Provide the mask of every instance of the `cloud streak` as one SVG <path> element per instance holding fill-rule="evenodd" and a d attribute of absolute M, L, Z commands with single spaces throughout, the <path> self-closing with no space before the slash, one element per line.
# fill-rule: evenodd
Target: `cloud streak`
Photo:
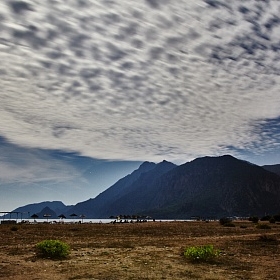
<path fill-rule="evenodd" d="M 1 165 L 0 174 L 0 181 L 1 185 L 6 184 L 21 183 L 25 184 L 50 182 L 57 183 L 68 181 L 70 181 L 82 175 L 81 170 L 76 169 L 74 166 L 61 159 L 55 158 L 47 151 L 42 150 L 18 147 L 10 143 L 6 143 L 5 139 L 0 139 L 0 167 Z"/>
<path fill-rule="evenodd" d="M 215 155 L 242 150 L 254 153 L 269 151 L 279 144 L 279 129 L 269 136 L 268 145 L 262 145 L 265 131 L 261 124 L 266 121 L 279 120 L 280 112 L 279 80 L 280 66 L 279 41 L 280 19 L 277 15 L 280 7 L 277 1 L 199 1 L 139 1 L 132 6 L 130 1 L 73 1 L 65 3 L 60 1 L 2 1 L 0 20 L 1 35 L 0 42 L 1 76 L 0 115 L 1 121 L 0 134 L 14 143 L 28 147 L 74 151 L 87 156 L 104 159 L 139 160 L 158 161 L 164 159 L 180 162 L 202 155 Z"/>

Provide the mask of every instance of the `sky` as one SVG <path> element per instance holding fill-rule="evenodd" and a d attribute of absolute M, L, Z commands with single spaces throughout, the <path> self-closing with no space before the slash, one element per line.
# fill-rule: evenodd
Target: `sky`
<path fill-rule="evenodd" d="M 0 7 L 0 211 L 8 211 L 28 203 L 50 200 L 61 200 L 66 204 L 73 204 L 97 195 L 120 178 L 130 173 L 144 161 L 158 162 L 166 160 L 179 164 L 204 156 L 232 155 L 259 165 L 280 163 L 280 16 L 280 2 L 272 0 L 263 1 L 237 0 L 147 0 L 135 1 L 125 0 L 67 0 L 29 1 L 1 0 Z"/>

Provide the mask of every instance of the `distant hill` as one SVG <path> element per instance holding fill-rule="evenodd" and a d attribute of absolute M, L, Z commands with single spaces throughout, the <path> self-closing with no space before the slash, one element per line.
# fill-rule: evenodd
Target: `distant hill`
<path fill-rule="evenodd" d="M 48 207 L 53 212 L 54 212 L 59 215 L 62 213 L 67 212 L 67 210 L 72 208 L 72 206 L 67 206 L 63 203 L 60 201 L 47 201 L 38 203 L 31 204 L 27 204 L 29 205 L 19 207 L 13 210 L 12 212 L 18 212 L 22 213 L 22 217 L 25 218 L 27 218 L 32 215 L 40 213 L 44 208 Z M 9 218 L 9 214 L 4 216 L 6 217 L 4 218 Z M 55 218 L 57 217 L 52 217 Z"/>
<path fill-rule="evenodd" d="M 280 164 L 276 164 L 274 165 L 264 165 L 263 168 L 271 172 L 278 174 L 280 177 Z"/>
<path fill-rule="evenodd" d="M 147 215 L 162 219 L 166 218 L 185 219 L 194 216 L 238 216 L 261 215 L 280 212 L 280 177 L 259 166 L 226 155 L 219 157 L 203 157 L 177 167 L 171 163 L 164 162 L 157 164 L 147 164 L 149 170 L 141 171 L 141 167 L 130 175 L 122 179 L 94 199 L 79 203 L 73 208 L 75 213 L 84 214 L 89 218 L 106 218 L 112 215 L 130 215 L 134 214 Z"/>
<path fill-rule="evenodd" d="M 57 219 L 58 214 L 47 206 L 45 207 L 38 213 L 35 214 L 37 214 L 39 219 Z"/>

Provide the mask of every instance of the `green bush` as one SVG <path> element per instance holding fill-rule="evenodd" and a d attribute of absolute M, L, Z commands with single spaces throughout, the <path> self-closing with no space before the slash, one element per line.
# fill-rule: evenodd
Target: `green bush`
<path fill-rule="evenodd" d="M 196 262 L 204 262 L 209 261 L 213 259 L 219 255 L 220 251 L 214 249 L 213 245 L 204 245 L 202 246 L 195 246 L 186 248 L 183 255 L 191 261 Z"/>
<path fill-rule="evenodd" d="M 269 225 L 265 224 L 260 224 L 256 225 L 256 228 L 261 229 L 271 229 L 271 227 Z"/>
<path fill-rule="evenodd" d="M 70 249 L 69 245 L 61 241 L 57 240 L 44 240 L 36 245 L 36 247 L 38 254 L 39 255 L 43 257 L 52 258 L 64 258 L 69 255 L 70 251 Z"/>

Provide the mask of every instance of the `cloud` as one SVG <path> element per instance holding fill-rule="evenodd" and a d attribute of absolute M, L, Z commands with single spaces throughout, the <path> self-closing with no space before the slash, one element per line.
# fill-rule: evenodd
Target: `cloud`
<path fill-rule="evenodd" d="M 10 1 L 9 3 L 11 8 L 14 13 L 19 14 L 20 14 L 26 11 L 32 11 L 31 5 L 26 2 L 22 1 Z"/>
<path fill-rule="evenodd" d="M 155 8 L 159 8 L 160 6 L 160 1 L 158 0 L 146 0 L 146 2 L 150 7 Z"/>
<path fill-rule="evenodd" d="M 81 176 L 81 173 L 71 165 L 63 160 L 53 158 L 48 151 L 46 151 L 35 149 L 19 147 L 13 144 L 7 142 L 4 138 L 0 138 L 0 167 L 0 180 L 1 184 L 22 183 L 28 184 L 48 182 L 56 183 L 68 181 Z"/>
<path fill-rule="evenodd" d="M 3 17 L 0 21 L 1 35 L 0 68 L 1 80 L 0 113 L 1 121 L 0 134 L 13 143 L 32 148 L 68 150 L 96 158 L 131 160 L 149 160 L 156 161 L 164 159 L 183 162 L 198 156 L 221 154 L 234 147 L 233 151 L 242 150 L 257 153 L 260 148 L 264 127 L 258 125 L 264 121 L 277 119 L 279 115 L 279 75 L 280 71 L 279 38 L 280 21 L 277 12 L 279 8 L 275 1 L 266 2 L 254 1 L 173 1 L 140 1 L 131 5 L 130 1 L 72 1 L 66 3 L 57 1 L 51 3 L 39 1 L 4 1 L 0 4 Z M 267 139 L 263 153 L 273 146 Z"/>

